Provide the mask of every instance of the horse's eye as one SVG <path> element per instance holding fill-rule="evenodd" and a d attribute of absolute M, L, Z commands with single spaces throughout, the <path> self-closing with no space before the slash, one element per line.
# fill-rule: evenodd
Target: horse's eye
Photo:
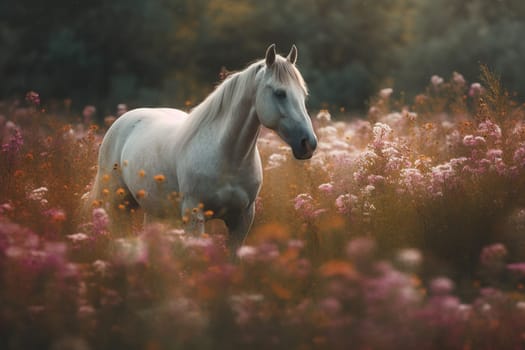
<path fill-rule="evenodd" d="M 274 91 L 275 98 L 276 97 L 280 99 L 282 99 L 286 98 L 286 91 L 282 89 L 278 89 Z"/>

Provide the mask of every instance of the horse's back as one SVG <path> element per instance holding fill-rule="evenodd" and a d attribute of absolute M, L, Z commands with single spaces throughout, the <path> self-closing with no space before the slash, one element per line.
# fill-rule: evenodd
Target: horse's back
<path fill-rule="evenodd" d="M 122 157 L 122 153 L 126 145 L 137 145 L 145 143 L 150 143 L 165 137 L 167 133 L 172 133 L 177 130 L 179 125 L 187 118 L 187 113 L 180 110 L 167 108 L 139 108 L 128 111 L 115 121 L 106 134 L 102 143 L 99 155 L 99 166 L 112 164 Z"/>
<path fill-rule="evenodd" d="M 137 122 L 152 123 L 160 122 L 169 123 L 179 123 L 183 121 L 187 118 L 188 114 L 185 112 L 177 109 L 169 108 L 138 108 L 129 111 L 122 115 L 114 124 L 114 126 L 125 125 L 129 125 Z"/>

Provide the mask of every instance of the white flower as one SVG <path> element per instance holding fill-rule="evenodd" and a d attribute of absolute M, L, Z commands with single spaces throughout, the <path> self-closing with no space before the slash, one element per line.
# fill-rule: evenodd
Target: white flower
<path fill-rule="evenodd" d="M 437 75 L 433 75 L 431 78 L 431 81 L 432 85 L 437 87 L 437 86 L 441 85 L 444 81 L 445 80 L 441 77 Z"/>
<path fill-rule="evenodd" d="M 249 259 L 254 258 L 257 252 L 257 250 L 256 248 L 252 246 L 244 245 L 237 250 L 237 256 L 241 259 Z"/>
<path fill-rule="evenodd" d="M 68 235 L 67 236 L 71 241 L 76 243 L 89 239 L 88 235 L 87 235 L 83 233 L 77 233 Z"/>
<path fill-rule="evenodd" d="M 93 262 L 92 265 L 97 272 L 103 275 L 106 274 L 107 271 L 109 267 L 109 263 L 102 260 L 97 260 Z"/>
<path fill-rule="evenodd" d="M 39 187 L 39 188 L 32 190 L 28 195 L 28 199 L 36 201 L 40 201 L 42 205 L 43 205 L 47 204 L 47 200 L 44 198 L 48 191 L 48 188 L 44 187 Z"/>
<path fill-rule="evenodd" d="M 379 95 L 382 99 L 388 99 L 392 94 L 393 93 L 393 89 L 391 88 L 383 88 L 385 89 L 380 90 Z"/>
<path fill-rule="evenodd" d="M 316 117 L 319 121 L 323 121 L 327 122 L 331 120 L 331 116 L 328 110 L 324 109 L 320 110 Z"/>

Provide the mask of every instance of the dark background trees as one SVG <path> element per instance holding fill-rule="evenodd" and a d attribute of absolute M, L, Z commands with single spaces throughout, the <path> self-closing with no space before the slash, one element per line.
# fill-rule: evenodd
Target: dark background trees
<path fill-rule="evenodd" d="M 405 91 L 410 95 L 425 86 L 433 73 L 448 77 L 455 71 L 462 72 L 469 81 L 476 80 L 479 75 L 479 63 L 484 63 L 501 75 L 504 85 L 521 96 L 525 96 L 525 40 L 521 37 L 525 31 L 525 3 L 520 0 L 374 0 L 191 0 L 124 0 L 102 1 L 53 0 L 44 2 L 35 0 L 0 1 L 0 99 L 22 96 L 28 90 L 35 90 L 48 99 L 72 99 L 76 109 L 87 103 L 98 105 L 101 111 L 108 112 L 120 101 L 132 105 L 168 105 L 178 107 L 198 102 L 213 88 L 222 65 L 232 70 L 242 69 L 249 61 L 261 57 L 269 43 L 275 43 L 284 54 L 294 42 L 300 50 L 299 63 L 311 90 L 310 107 L 317 108 L 323 106 L 331 108 L 363 109 L 369 97 L 380 88 L 395 85 L 397 91 Z"/>

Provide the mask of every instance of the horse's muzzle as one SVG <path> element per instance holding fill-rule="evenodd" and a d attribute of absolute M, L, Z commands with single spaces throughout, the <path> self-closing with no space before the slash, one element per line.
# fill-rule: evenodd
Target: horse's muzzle
<path fill-rule="evenodd" d="M 317 140 L 315 137 L 311 138 L 303 137 L 305 138 L 302 138 L 298 147 L 294 147 L 292 150 L 295 158 L 297 159 L 304 160 L 309 159 L 312 157 L 315 150 L 317 146 Z"/>

